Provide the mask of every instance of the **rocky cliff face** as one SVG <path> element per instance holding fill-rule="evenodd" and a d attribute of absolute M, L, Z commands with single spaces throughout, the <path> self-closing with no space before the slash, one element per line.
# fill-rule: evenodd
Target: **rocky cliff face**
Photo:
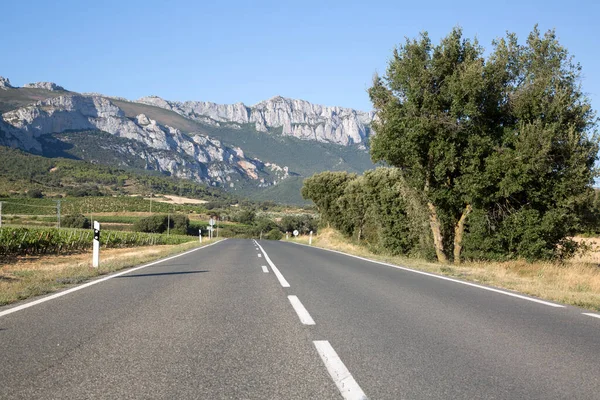
<path fill-rule="evenodd" d="M 143 144 L 146 150 L 133 154 L 144 159 L 148 168 L 167 171 L 176 176 L 189 178 L 211 184 L 233 186 L 239 179 L 252 181 L 257 186 L 269 186 L 288 176 L 288 169 L 277 166 L 266 165 L 259 160 L 246 158 L 241 149 L 224 146 L 219 141 L 198 133 L 185 134 L 174 128 L 162 125 L 142 114 L 134 118 L 127 118 L 123 112 L 108 99 L 96 96 L 65 95 L 38 102 L 32 105 L 4 113 L 0 120 L 0 144 L 35 152 L 43 152 L 40 136 L 55 133 L 74 131 L 103 131 L 118 137 L 129 139 Z M 126 146 L 116 149 L 124 154 L 132 151 Z"/>
<path fill-rule="evenodd" d="M 258 131 L 266 132 L 275 128 L 282 128 L 282 134 L 292 136 L 306 140 L 313 140 L 344 145 L 359 145 L 364 146 L 370 133 L 369 126 L 374 117 L 374 113 L 362 112 L 347 108 L 322 106 L 313 104 L 306 101 L 275 97 L 250 107 L 240 103 L 224 105 L 209 102 L 189 101 L 184 102 L 168 101 L 156 96 L 150 96 L 139 99 L 139 103 L 153 105 L 170 110 L 197 121 L 214 125 L 226 124 L 236 126 L 244 124 L 253 124 Z"/>
<path fill-rule="evenodd" d="M 43 89 L 51 91 L 62 91 L 66 90 L 63 87 L 56 84 L 52 82 L 38 82 L 34 83 L 29 83 L 24 85 L 25 88 L 32 88 Z"/>
<path fill-rule="evenodd" d="M 13 87 L 10 83 L 9 79 L 4 77 L 0 76 L 0 89 L 8 89 Z"/>

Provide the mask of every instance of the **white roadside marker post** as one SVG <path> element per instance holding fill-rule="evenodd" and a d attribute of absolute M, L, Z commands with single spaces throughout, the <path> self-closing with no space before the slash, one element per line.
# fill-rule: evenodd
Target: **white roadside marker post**
<path fill-rule="evenodd" d="M 202 243 L 202 238 L 201 229 L 199 229 L 199 242 Z"/>
<path fill-rule="evenodd" d="M 290 239 L 289 238 L 289 235 L 287 231 L 286 232 L 286 240 Z"/>
<path fill-rule="evenodd" d="M 93 265 L 94 269 L 99 267 L 99 262 L 100 240 L 100 224 L 98 221 L 94 221 L 94 228 L 93 249 Z"/>
<path fill-rule="evenodd" d="M 313 232 L 311 229 L 309 236 L 309 245 L 312 245 L 312 236 Z"/>

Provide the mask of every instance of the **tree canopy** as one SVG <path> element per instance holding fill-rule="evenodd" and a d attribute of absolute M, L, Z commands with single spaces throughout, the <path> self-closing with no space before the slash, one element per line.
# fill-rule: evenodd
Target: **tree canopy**
<path fill-rule="evenodd" d="M 573 249 L 568 238 L 584 228 L 584 218 L 589 217 L 594 194 L 592 186 L 597 175 L 595 167 L 599 147 L 596 116 L 581 86 L 581 67 L 560 43 L 554 30 L 541 34 L 536 25 L 523 44 L 511 33 L 494 41 L 488 56 L 478 41 L 465 38 L 460 28 L 455 28 L 435 46 L 425 32 L 415 39 L 408 39 L 395 49 L 384 76 L 376 76 L 369 91 L 376 113 L 370 146 L 373 161 L 387 163 L 391 168 L 379 168 L 360 177 L 342 173 L 322 173 L 306 180 L 302 194 L 315 202 L 323 219 L 348 235 L 353 234 L 397 252 L 427 254 L 424 245 L 431 245 L 439 261 L 446 262 L 451 255 L 458 264 L 462 257 L 472 259 L 505 259 L 510 258 L 545 259 L 563 256 Z M 423 236 L 423 227 L 429 225 L 429 238 Z M 371 220 L 378 221 L 374 229 Z"/>
<path fill-rule="evenodd" d="M 594 165 L 597 158 L 598 142 L 595 132 L 596 120 L 588 99 L 581 89 L 580 80 L 581 68 L 560 44 L 554 31 L 549 31 L 542 36 L 536 26 L 524 44 L 519 44 L 516 35 L 510 34 L 493 42 L 493 49 L 487 58 L 477 41 L 464 38 L 460 28 L 456 28 L 436 46 L 424 32 L 418 39 L 408 39 L 394 51 L 384 78 L 376 76 L 369 93 L 377 113 L 371 145 L 373 161 L 384 161 L 401 170 L 408 185 L 424 193 L 437 257 L 444 263 L 452 244 L 455 262 L 460 262 L 464 231 L 473 226 L 468 215 L 475 209 L 480 217 L 475 221 L 488 226 L 473 227 L 493 237 L 503 225 L 512 226 L 515 219 L 539 231 L 527 240 L 526 247 L 533 241 L 538 244 L 521 252 L 532 257 L 542 257 L 554 253 L 562 240 L 577 229 L 580 212 L 589 198 L 595 174 Z M 516 253 L 515 241 L 524 242 L 526 237 L 513 238 L 513 245 L 499 240 L 495 245 Z"/>

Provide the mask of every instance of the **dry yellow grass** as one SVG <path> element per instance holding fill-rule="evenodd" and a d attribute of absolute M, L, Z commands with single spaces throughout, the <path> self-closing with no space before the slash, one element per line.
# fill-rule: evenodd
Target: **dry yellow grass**
<path fill-rule="evenodd" d="M 336 250 L 377 260 L 460 279 L 515 291 L 548 300 L 582 307 L 593 310 L 600 310 L 600 238 L 574 238 L 578 241 L 587 241 L 589 250 L 564 263 L 542 262 L 531 263 L 524 261 L 466 263 L 459 265 L 450 264 L 446 265 L 409 258 L 377 255 L 360 246 L 350 242 L 337 232 L 331 229 L 323 229 L 313 239 L 313 245 L 324 248 Z M 308 244 L 308 237 L 302 237 L 290 240 Z"/>
<path fill-rule="evenodd" d="M 204 204 L 209 202 L 204 200 L 195 199 L 172 195 L 163 195 L 162 197 L 154 198 L 147 198 L 144 200 L 153 200 L 157 202 L 167 203 L 172 204 Z"/>
<path fill-rule="evenodd" d="M 179 245 L 171 245 L 140 247 L 123 249 L 102 249 L 101 254 L 101 266 L 97 269 L 91 267 L 91 253 L 68 255 L 53 255 L 38 257 L 22 257 L 9 263 L 0 264 L 0 305 L 8 304 L 34 296 L 50 293 L 72 285 L 81 283 L 95 277 L 133 266 L 153 261 L 174 254 L 200 246 L 198 242 L 193 241 Z M 204 240 L 202 246 L 209 244 L 210 240 Z"/>

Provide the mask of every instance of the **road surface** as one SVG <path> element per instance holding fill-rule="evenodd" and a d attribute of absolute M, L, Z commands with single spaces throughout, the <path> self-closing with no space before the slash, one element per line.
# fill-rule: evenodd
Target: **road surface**
<path fill-rule="evenodd" d="M 144 399 L 343 399 L 600 399 L 600 315 L 569 306 L 544 302 L 506 292 L 376 263 L 320 249 L 289 243 L 230 239 L 207 247 L 32 303 L 0 308 L 0 399 L 72 399 L 95 398 Z"/>

